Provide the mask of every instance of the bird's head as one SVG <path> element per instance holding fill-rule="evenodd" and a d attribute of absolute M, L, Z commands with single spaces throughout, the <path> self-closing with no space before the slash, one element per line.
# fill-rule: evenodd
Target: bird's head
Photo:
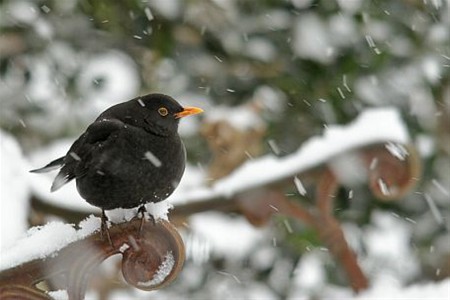
<path fill-rule="evenodd" d="M 139 117 L 135 120 L 139 123 L 135 125 L 142 127 L 146 130 L 159 135 L 166 135 L 172 133 L 177 132 L 178 125 L 180 118 L 191 115 L 197 114 L 203 112 L 202 109 L 195 107 L 184 107 L 171 97 L 163 94 L 150 94 L 131 100 L 138 109 L 139 113 L 138 112 Z"/>

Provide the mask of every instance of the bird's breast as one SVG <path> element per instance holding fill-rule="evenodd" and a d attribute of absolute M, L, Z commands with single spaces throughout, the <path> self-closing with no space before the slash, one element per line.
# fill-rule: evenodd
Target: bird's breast
<path fill-rule="evenodd" d="M 87 173 L 81 178 L 77 179 L 77 186 L 80 193 L 87 201 L 94 205 L 111 208 L 120 207 L 134 207 L 147 202 L 157 202 L 165 199 L 174 191 L 182 177 L 185 167 L 185 150 L 183 144 L 178 136 L 168 137 L 155 136 L 131 130 L 124 130 L 123 132 L 103 143 L 93 150 L 92 157 Z"/>

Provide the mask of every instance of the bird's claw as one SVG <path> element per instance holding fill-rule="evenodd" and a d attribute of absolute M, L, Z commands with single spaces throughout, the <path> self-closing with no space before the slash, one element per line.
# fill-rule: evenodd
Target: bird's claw
<path fill-rule="evenodd" d="M 140 206 L 137 213 L 139 215 L 140 213 L 141 217 L 141 220 L 138 232 L 138 237 L 140 237 L 143 227 L 144 224 L 146 220 L 145 214 L 147 211 L 145 205 L 141 205 L 143 206 Z M 156 223 L 155 219 L 152 215 L 148 213 L 148 215 L 147 213 L 149 220 L 153 223 L 151 224 L 156 225 Z"/>
<path fill-rule="evenodd" d="M 102 211 L 101 220 L 101 235 L 103 239 L 106 235 L 106 237 L 111 247 L 114 248 L 111 237 L 109 231 L 107 221 L 108 223 L 108 218 L 105 213 L 103 209 Z"/>

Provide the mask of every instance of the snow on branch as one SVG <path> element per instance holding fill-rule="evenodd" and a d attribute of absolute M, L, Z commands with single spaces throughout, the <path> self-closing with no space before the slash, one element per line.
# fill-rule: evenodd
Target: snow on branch
<path fill-rule="evenodd" d="M 190 178 L 183 178 L 180 187 L 168 200 L 175 205 L 185 203 L 202 200 L 220 198 L 230 198 L 235 195 L 253 188 L 281 181 L 285 179 L 293 179 L 296 174 L 303 173 L 327 163 L 334 163 L 335 171 L 339 172 L 339 162 L 344 162 L 343 170 L 350 165 L 359 163 L 354 161 L 344 161 L 345 155 L 355 150 L 377 144 L 386 145 L 387 149 L 395 156 L 400 152 L 407 156 L 409 151 L 405 147 L 409 142 L 409 136 L 398 111 L 393 108 L 379 108 L 365 110 L 355 121 L 348 125 L 334 125 L 327 128 L 322 136 L 314 137 L 308 140 L 295 152 L 279 159 L 273 155 L 267 155 L 257 159 L 250 160 L 227 177 L 217 181 L 214 185 L 184 188 L 183 181 Z M 374 156 L 372 163 L 372 169 L 376 168 L 377 160 Z M 357 174 L 354 178 L 348 178 L 358 180 L 362 177 Z M 384 198 L 390 197 L 385 193 Z M 391 196 L 398 197 L 396 193 Z M 380 181 L 379 185 L 385 183 Z M 359 169 L 354 172 L 362 171 Z M 185 177 L 189 176 L 188 172 Z"/>

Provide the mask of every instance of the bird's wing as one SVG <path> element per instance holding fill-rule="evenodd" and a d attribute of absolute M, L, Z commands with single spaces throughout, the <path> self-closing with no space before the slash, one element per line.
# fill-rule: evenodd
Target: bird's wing
<path fill-rule="evenodd" d="M 96 147 L 100 143 L 107 140 L 110 135 L 118 130 L 123 129 L 125 124 L 119 120 L 115 119 L 110 120 L 102 120 L 92 123 L 87 129 L 73 144 L 66 155 L 63 159 L 63 165 L 60 171 L 54 180 L 51 189 L 52 193 L 74 178 L 82 176 L 87 170 L 87 166 L 91 156 L 91 153 Z"/>
<path fill-rule="evenodd" d="M 43 173 L 48 172 L 53 170 L 58 169 L 64 164 L 64 157 L 57 158 L 59 159 L 54 160 L 48 164 L 41 168 L 30 170 L 30 172 L 35 173 Z"/>

